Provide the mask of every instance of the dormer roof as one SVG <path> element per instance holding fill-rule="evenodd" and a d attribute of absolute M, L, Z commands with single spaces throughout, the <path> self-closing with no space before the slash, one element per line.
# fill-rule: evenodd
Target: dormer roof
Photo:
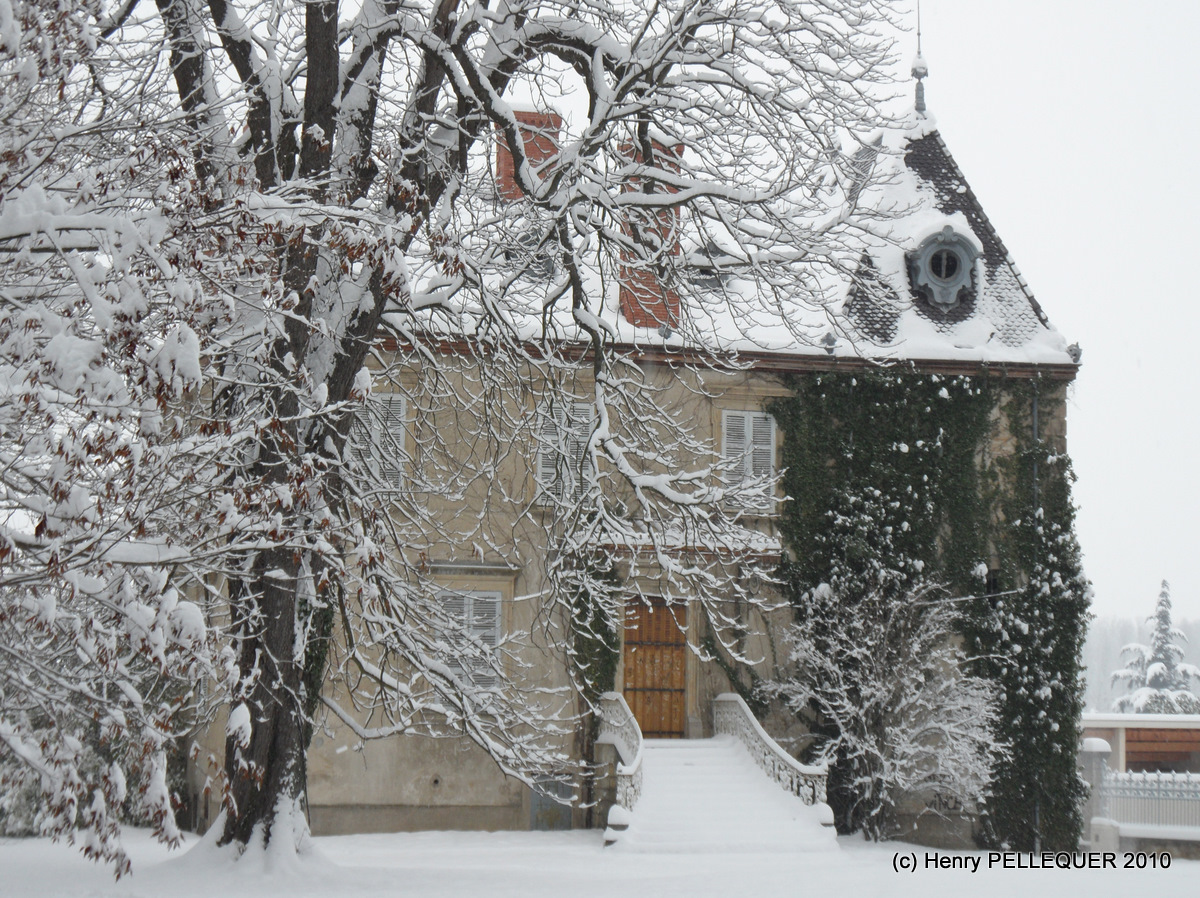
<path fill-rule="evenodd" d="M 1068 347 L 1046 316 L 938 131 L 916 128 L 890 149 L 882 140 L 872 151 L 872 174 L 882 186 L 864 188 L 864 199 L 895 215 L 880 241 L 865 251 L 858 281 L 850 286 L 844 310 L 850 329 L 874 347 L 900 349 L 919 335 L 923 346 L 944 341 L 943 352 L 977 352 L 981 358 L 1018 361 L 1021 356 L 1060 356 L 1056 361 L 1070 362 Z M 971 265 L 969 281 L 949 304 L 939 302 L 926 285 L 932 278 L 921 270 L 922 247 L 947 237 L 962 240 L 962 261 Z M 923 350 L 914 344 L 906 356 L 917 359 Z"/>

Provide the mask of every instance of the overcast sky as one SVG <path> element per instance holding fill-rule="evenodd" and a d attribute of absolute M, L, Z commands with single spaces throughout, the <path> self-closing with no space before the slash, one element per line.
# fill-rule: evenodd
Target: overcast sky
<path fill-rule="evenodd" d="M 1083 349 L 1083 363 L 1068 409 L 1069 450 L 1077 471 L 1078 531 L 1099 614 L 1150 615 L 1163 578 L 1170 580 L 1176 617 L 1200 618 L 1200 573 L 1197 516 L 1200 511 L 1199 371 L 1194 355 L 1200 343 L 1200 297 L 1193 261 L 1200 246 L 1200 167 L 1197 156 L 1200 2 L 1168 0 L 1142 4 L 1101 0 L 922 0 L 923 50 L 931 72 L 926 82 L 927 104 L 946 143 L 1054 325 Z M 900 38 L 905 69 L 915 52 L 915 33 Z"/>

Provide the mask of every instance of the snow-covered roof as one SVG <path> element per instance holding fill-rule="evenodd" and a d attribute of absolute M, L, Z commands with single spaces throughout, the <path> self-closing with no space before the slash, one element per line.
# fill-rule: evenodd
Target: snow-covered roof
<path fill-rule="evenodd" d="M 1083 713 L 1082 724 L 1084 728 L 1139 728 L 1162 729 L 1200 729 L 1200 715 L 1184 714 L 1118 713 Z"/>
<path fill-rule="evenodd" d="M 829 273 L 820 287 L 826 300 L 816 307 L 808 303 L 766 305 L 748 300 L 749 315 L 741 316 L 735 304 L 694 308 L 694 297 L 685 297 L 682 315 L 694 326 L 683 330 L 714 335 L 719 349 L 753 355 L 808 357 L 812 360 L 860 358 L 875 360 L 1054 366 L 1069 374 L 1078 364 L 1078 353 L 1048 319 L 936 129 L 933 118 L 913 115 L 904 126 L 884 133 L 855 157 L 862 180 L 855 199 L 864 224 L 864 242 L 855 275 Z M 968 285 L 948 309 L 933 303 L 915 283 L 914 258 L 919 248 L 947 228 L 976 256 Z M 653 330 L 620 322 L 621 337 L 639 345 L 661 343 L 666 348 L 682 348 L 689 341 L 686 335 L 658 337 Z"/>
<path fill-rule="evenodd" d="M 653 265 L 616 259 L 580 253 L 578 271 L 589 308 L 564 302 L 565 276 L 549 251 L 538 257 L 527 244 L 544 239 L 546 223 L 516 201 L 522 191 L 512 184 L 513 161 L 502 147 L 496 154 L 496 212 L 507 228 L 487 238 L 506 246 L 487 282 L 505 295 L 503 303 L 486 306 L 489 313 L 499 309 L 515 336 L 537 342 L 550 330 L 565 343 L 586 342 L 586 330 L 605 333 L 609 341 L 644 354 L 702 351 L 767 365 L 821 367 L 848 363 L 909 361 L 953 368 L 1035 366 L 1066 378 L 1074 377 L 1079 353 L 1049 321 L 937 131 L 933 117 L 913 111 L 907 119 L 882 132 L 844 160 L 843 177 L 781 201 L 772 213 L 801 223 L 791 230 L 770 220 L 756 231 L 744 223 L 731 228 L 720 215 L 700 216 L 688 205 L 667 228 L 677 245 L 665 287 Z M 546 163 L 561 138 L 563 158 L 572 157 L 570 121 L 556 114 L 521 112 L 528 156 Z M 469 294 L 457 310 L 443 265 L 430 263 L 421 292 L 446 303 L 450 313 L 433 328 L 448 333 L 471 332 L 484 311 Z M 704 170 L 686 145 L 664 144 L 663 180 L 704 185 Z M 958 249 L 958 280 L 930 282 L 936 243 Z M 514 274 L 506 260 L 528 256 L 526 269 Z M 771 242 L 774 233 L 786 233 L 792 241 Z"/>

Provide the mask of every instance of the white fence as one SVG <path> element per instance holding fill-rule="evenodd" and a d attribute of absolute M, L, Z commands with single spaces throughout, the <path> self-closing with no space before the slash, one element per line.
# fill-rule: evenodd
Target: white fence
<path fill-rule="evenodd" d="M 1154 826 L 1200 828 L 1200 774 L 1176 773 L 1125 773 L 1105 770 L 1100 793 L 1100 815 L 1118 823 Z"/>

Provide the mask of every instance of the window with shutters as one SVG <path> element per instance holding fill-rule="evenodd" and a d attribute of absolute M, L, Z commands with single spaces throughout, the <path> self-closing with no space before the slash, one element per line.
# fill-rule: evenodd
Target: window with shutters
<path fill-rule="evenodd" d="M 404 472 L 404 462 L 406 449 L 406 402 L 404 396 L 383 394 L 370 396 L 364 413 L 357 418 L 352 426 L 349 439 L 350 450 L 355 454 L 361 464 L 375 479 L 377 483 L 398 489 L 405 485 Z"/>
<path fill-rule="evenodd" d="M 490 654 L 500 644 L 501 630 L 501 593 L 493 591 L 467 591 L 447 590 L 441 593 L 441 599 L 447 611 L 453 619 L 459 622 L 465 634 L 478 642 Z M 473 658 L 461 657 L 450 659 L 450 667 L 458 673 L 467 675 L 474 685 L 488 687 L 496 685 L 498 681 L 493 668 L 485 662 L 482 650 L 478 656 Z"/>
<path fill-rule="evenodd" d="M 593 409 L 589 402 L 565 402 L 546 406 L 539 412 L 537 450 L 535 473 L 541 502 L 548 503 L 561 499 L 576 499 L 585 492 L 591 473 L 587 452 L 587 447 L 593 425 Z"/>
<path fill-rule="evenodd" d="M 723 456 L 730 465 L 729 486 L 736 487 L 749 480 L 762 481 L 772 478 L 775 474 L 775 422 L 772 416 L 759 412 L 725 410 L 723 414 Z M 774 504 L 769 495 L 758 498 L 747 497 L 744 501 L 731 503 L 744 510 L 770 514 L 774 509 Z"/>

